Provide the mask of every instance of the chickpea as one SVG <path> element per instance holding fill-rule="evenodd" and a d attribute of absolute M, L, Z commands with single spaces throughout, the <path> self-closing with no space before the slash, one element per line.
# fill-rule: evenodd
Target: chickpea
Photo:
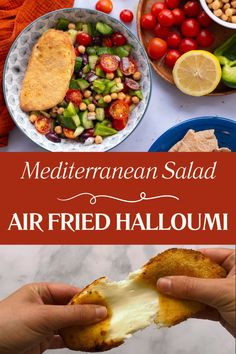
<path fill-rule="evenodd" d="M 236 10 L 236 9 L 228 8 L 230 9 L 228 9 L 225 11 L 225 15 L 230 17 L 235 14 Z"/>
<path fill-rule="evenodd" d="M 211 4 L 213 1 L 214 0 L 206 0 L 207 4 Z"/>
<path fill-rule="evenodd" d="M 113 74 L 115 73 L 107 73 L 106 76 L 107 79 L 112 80 L 113 80 L 115 75 Z"/>
<path fill-rule="evenodd" d="M 131 102 L 131 96 L 130 95 L 126 95 L 126 97 L 124 101 L 128 104 L 132 103 Z"/>
<path fill-rule="evenodd" d="M 115 82 L 117 83 L 121 83 L 121 78 L 115 78 Z"/>
<path fill-rule="evenodd" d="M 104 102 L 106 103 L 110 103 L 111 101 L 112 100 L 110 95 L 107 95 L 103 97 Z"/>
<path fill-rule="evenodd" d="M 79 53 L 84 54 L 86 49 L 83 45 L 79 45 L 81 46 L 78 46 L 78 49 Z"/>
<path fill-rule="evenodd" d="M 96 107 L 94 107 L 96 106 L 92 103 L 87 106 L 87 107 L 90 112 L 94 112 Z"/>
<path fill-rule="evenodd" d="M 224 5 L 223 8 L 225 10 L 230 8 L 230 4 L 228 3 Z"/>
<path fill-rule="evenodd" d="M 138 71 L 133 74 L 133 79 L 137 81 L 139 81 L 141 78 L 141 73 Z"/>
<path fill-rule="evenodd" d="M 36 114 L 32 114 L 29 116 L 29 121 L 30 119 L 31 123 L 35 123 L 35 122 L 37 119 L 37 115 Z"/>
<path fill-rule="evenodd" d="M 87 109 L 87 105 L 83 102 L 82 102 L 79 107 L 79 108 L 81 111 L 85 111 Z"/>
<path fill-rule="evenodd" d="M 132 98 L 132 102 L 135 104 L 138 104 L 139 102 L 139 98 L 137 96 L 133 96 Z"/>
<path fill-rule="evenodd" d="M 111 95 L 111 99 L 114 100 L 116 100 L 118 96 L 118 94 L 116 93 L 112 93 Z"/>
<path fill-rule="evenodd" d="M 221 1 L 217 0 L 215 0 L 212 4 L 212 8 L 213 10 L 217 10 L 221 8 L 223 5 L 223 3 Z"/>
<path fill-rule="evenodd" d="M 228 19 L 228 15 L 227 17 L 224 13 L 223 15 L 222 13 L 221 18 L 223 21 L 227 21 Z"/>
<path fill-rule="evenodd" d="M 232 1 L 231 4 L 233 8 L 236 8 L 236 1 Z"/>
<path fill-rule="evenodd" d="M 71 29 L 75 29 L 76 27 L 74 23 L 69 23 L 68 27 L 69 31 Z"/>
<path fill-rule="evenodd" d="M 232 16 L 231 19 L 232 23 L 236 23 L 236 16 Z"/>
<path fill-rule="evenodd" d="M 97 101 L 103 96 L 100 95 L 96 95 L 95 98 Z"/>
<path fill-rule="evenodd" d="M 101 144 L 103 140 L 104 139 L 100 136 L 98 134 L 95 138 L 95 144 Z"/>
<path fill-rule="evenodd" d="M 118 99 L 121 100 L 125 100 L 126 96 L 123 92 L 119 92 L 118 95 Z"/>
<path fill-rule="evenodd" d="M 62 135 L 62 127 L 60 126 L 56 126 L 54 129 L 55 133 L 60 135 L 61 133 Z"/>
<path fill-rule="evenodd" d="M 85 90 L 83 94 L 85 98 L 89 98 L 91 96 L 92 92 L 89 90 Z"/>
<path fill-rule="evenodd" d="M 213 11 L 213 12 L 217 17 L 221 17 L 223 15 L 223 11 L 220 9 L 216 10 Z"/>
<path fill-rule="evenodd" d="M 64 109 L 65 108 L 61 107 L 59 109 L 58 107 L 57 113 L 60 115 L 64 113 Z"/>
<path fill-rule="evenodd" d="M 222 0 L 223 3 L 228 3 L 230 1 L 228 0 Z"/>

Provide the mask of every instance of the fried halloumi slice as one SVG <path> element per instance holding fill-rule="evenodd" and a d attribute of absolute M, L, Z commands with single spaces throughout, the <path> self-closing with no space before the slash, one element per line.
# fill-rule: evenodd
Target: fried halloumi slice
<path fill-rule="evenodd" d="M 106 306 L 108 310 L 108 315 L 106 319 L 96 324 L 84 327 L 78 326 L 67 328 L 60 331 L 65 343 L 70 349 L 91 352 L 95 352 L 104 351 L 120 345 L 127 339 L 131 337 L 134 332 L 145 328 L 155 322 L 160 328 L 162 326 L 169 327 L 183 321 L 192 316 L 204 308 L 204 305 L 197 302 L 175 299 L 158 293 L 156 283 L 160 277 L 174 275 L 184 275 L 202 278 L 222 278 L 226 276 L 226 272 L 223 268 L 206 257 L 199 252 L 185 249 L 170 249 L 160 254 L 153 258 L 139 270 L 129 274 L 127 280 L 116 282 L 111 282 L 105 277 L 99 279 L 90 284 L 78 294 L 74 296 L 70 303 L 71 305 L 82 304 L 97 304 Z"/>
<path fill-rule="evenodd" d="M 53 107 L 62 102 L 69 87 L 69 83 L 74 70 L 75 60 L 75 54 L 72 42 L 68 33 L 49 28 L 40 38 L 33 48 L 21 89 L 20 96 L 20 106 L 23 111 L 45 110 Z"/>

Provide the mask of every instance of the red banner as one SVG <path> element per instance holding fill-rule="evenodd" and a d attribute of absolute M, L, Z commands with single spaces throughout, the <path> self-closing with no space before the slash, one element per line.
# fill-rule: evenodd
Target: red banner
<path fill-rule="evenodd" d="M 72 154 L 62 153 L 0 153 L 1 175 L 0 244 L 220 244 L 235 244 L 236 226 L 235 209 L 236 153 L 202 153 L 198 154 L 182 153 L 76 153 Z"/>

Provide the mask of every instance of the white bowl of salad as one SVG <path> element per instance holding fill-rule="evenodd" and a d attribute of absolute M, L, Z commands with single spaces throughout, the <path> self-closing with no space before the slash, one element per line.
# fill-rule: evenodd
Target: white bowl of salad
<path fill-rule="evenodd" d="M 73 8 L 54 11 L 39 18 L 25 28 L 13 44 L 7 58 L 4 69 L 3 84 L 5 99 L 9 112 L 20 129 L 32 140 L 45 149 L 50 151 L 81 152 L 107 151 L 118 145 L 130 135 L 140 122 L 144 115 L 149 102 L 151 91 L 151 75 L 149 63 L 145 52 L 137 38 L 132 34 L 128 28 L 119 21 L 107 15 L 94 10 Z M 76 57 L 74 72 L 71 78 L 70 86 L 62 102 L 48 110 L 25 113 L 20 109 L 19 93 L 33 46 L 40 36 L 50 28 L 68 31 L 74 46 Z"/>

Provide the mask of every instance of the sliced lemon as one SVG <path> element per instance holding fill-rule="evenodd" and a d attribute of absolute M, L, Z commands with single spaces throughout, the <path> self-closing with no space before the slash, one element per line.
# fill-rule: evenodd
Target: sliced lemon
<path fill-rule="evenodd" d="M 221 67 L 217 58 L 211 53 L 207 51 L 201 50 L 193 50 L 184 54 L 177 60 L 173 69 L 173 76 L 175 84 L 179 90 L 186 94 L 193 96 L 201 96 L 206 95 L 210 93 L 215 90 L 219 83 L 221 79 Z"/>

